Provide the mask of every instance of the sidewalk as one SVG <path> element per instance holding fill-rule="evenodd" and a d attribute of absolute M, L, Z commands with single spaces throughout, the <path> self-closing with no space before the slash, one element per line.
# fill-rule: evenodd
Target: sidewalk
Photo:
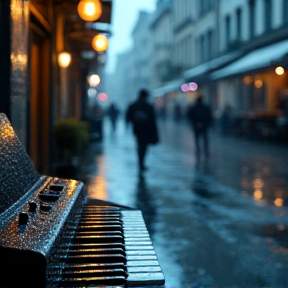
<path fill-rule="evenodd" d="M 287 167 L 288 155 L 287 148 L 260 142 L 250 142 L 244 139 L 234 138 L 223 138 L 217 135 L 211 135 L 211 157 L 208 162 L 202 161 L 199 166 L 195 161 L 192 135 L 186 124 L 175 126 L 174 122 L 159 123 L 161 140 L 160 144 L 150 148 L 147 161 L 148 169 L 143 180 L 138 178 L 135 144 L 132 133 L 121 122 L 116 135 L 111 135 L 106 123 L 103 144 L 92 143 L 87 154 L 87 158 L 80 175 L 82 180 L 86 183 L 89 197 L 109 200 L 121 205 L 136 207 L 142 210 L 145 220 L 166 279 L 167 288 L 209 287 L 213 288 L 250 287 L 288 287 L 287 269 L 288 261 L 286 256 L 288 229 L 287 201 L 288 197 Z"/>

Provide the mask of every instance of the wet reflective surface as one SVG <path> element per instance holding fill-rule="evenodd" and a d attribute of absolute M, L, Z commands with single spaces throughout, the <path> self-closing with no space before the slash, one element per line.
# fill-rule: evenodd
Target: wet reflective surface
<path fill-rule="evenodd" d="M 176 126 L 172 121 L 159 124 L 161 132 L 161 144 L 150 148 L 147 161 L 148 170 L 142 178 L 138 174 L 134 138 L 121 122 L 115 135 L 111 135 L 108 124 L 104 127 L 105 135 L 102 145 L 96 142 L 91 144 L 82 168 L 80 178 L 86 183 L 89 197 L 109 200 L 118 204 L 136 207 L 142 210 L 151 237 L 166 279 L 166 287 L 171 288 L 211 287 L 215 288 L 246 287 L 288 287 L 288 217 L 287 213 L 288 177 L 288 148 L 239 138 L 220 137 L 216 132 L 211 137 L 211 156 L 209 160 L 202 159 L 196 162 L 192 136 L 187 126 L 183 123 Z"/>

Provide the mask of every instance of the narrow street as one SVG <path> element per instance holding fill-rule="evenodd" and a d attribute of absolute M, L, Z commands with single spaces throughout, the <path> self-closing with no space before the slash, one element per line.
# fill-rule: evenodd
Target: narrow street
<path fill-rule="evenodd" d="M 288 147 L 257 141 L 249 141 L 245 139 L 219 136 L 216 132 L 212 132 L 210 141 L 211 155 L 209 160 L 196 163 L 192 134 L 185 123 L 176 124 L 170 121 L 159 123 L 161 143 L 150 148 L 147 160 L 148 169 L 143 178 L 138 178 L 137 162 L 134 139 L 131 130 L 127 130 L 123 122 L 119 123 L 115 136 L 110 133 L 109 123 L 105 122 L 104 129 L 104 139 L 102 143 L 93 142 L 86 154 L 86 159 L 82 166 L 80 177 L 86 184 L 89 197 L 109 200 L 119 204 L 138 208 L 142 211 L 163 271 L 166 279 L 166 288 L 180 288 L 205 287 L 209 288 L 288 287 L 288 170 Z"/>

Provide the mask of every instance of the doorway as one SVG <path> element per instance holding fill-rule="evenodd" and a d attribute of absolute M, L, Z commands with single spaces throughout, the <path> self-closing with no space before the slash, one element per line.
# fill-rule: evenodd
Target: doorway
<path fill-rule="evenodd" d="M 29 107 L 30 111 L 29 116 L 29 151 L 30 157 L 37 171 L 41 174 L 46 174 L 49 170 L 49 124 L 50 121 L 49 116 L 49 109 L 50 105 L 49 102 L 50 60 L 50 41 L 48 37 L 46 37 L 45 33 L 39 33 L 40 29 L 38 30 L 33 25 L 31 30 L 30 51 L 30 100 Z"/>

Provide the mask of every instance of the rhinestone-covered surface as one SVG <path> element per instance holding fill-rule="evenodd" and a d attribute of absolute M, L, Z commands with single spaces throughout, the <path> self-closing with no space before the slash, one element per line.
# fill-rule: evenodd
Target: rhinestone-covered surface
<path fill-rule="evenodd" d="M 0 113 L 0 138 L 1 136 L 0 145 L 0 195 L 1 199 L 0 204 L 0 215 L 23 196 L 33 185 L 36 181 L 40 179 L 40 175 L 35 170 L 26 152 L 22 146 L 5 114 Z"/>

